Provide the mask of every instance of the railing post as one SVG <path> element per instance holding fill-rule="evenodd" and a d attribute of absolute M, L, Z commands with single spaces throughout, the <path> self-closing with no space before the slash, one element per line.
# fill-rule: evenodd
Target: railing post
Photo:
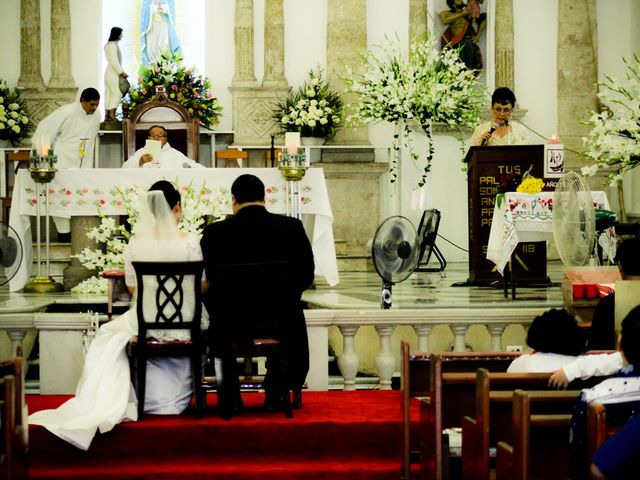
<path fill-rule="evenodd" d="M 355 390 L 355 379 L 357 374 L 359 363 L 359 357 L 355 349 L 354 337 L 359 328 L 357 325 L 341 325 L 339 328 L 343 336 L 343 351 L 338 360 L 338 366 L 343 377 L 344 383 L 344 390 Z"/>
<path fill-rule="evenodd" d="M 434 327 L 434 325 L 419 324 L 421 325 L 413 325 L 414 330 L 418 338 L 418 352 L 430 352 L 429 341 L 429 337 Z"/>
<path fill-rule="evenodd" d="M 466 351 L 466 346 L 465 337 L 468 330 L 469 326 L 468 324 L 457 324 L 453 325 L 449 325 L 454 335 L 454 345 L 453 352 L 462 352 Z"/>
<path fill-rule="evenodd" d="M 502 335 L 506 327 L 506 324 L 488 324 L 487 328 L 491 336 L 491 350 L 497 352 L 502 350 Z"/>
<path fill-rule="evenodd" d="M 386 326 L 374 326 L 379 336 L 379 351 L 377 354 L 375 359 L 378 371 L 380 390 L 391 390 L 391 379 L 395 370 L 396 365 L 395 358 L 392 353 L 390 343 L 395 326 Z"/>

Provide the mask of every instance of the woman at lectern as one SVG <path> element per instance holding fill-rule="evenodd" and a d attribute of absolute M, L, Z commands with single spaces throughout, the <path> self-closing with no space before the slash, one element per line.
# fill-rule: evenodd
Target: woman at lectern
<path fill-rule="evenodd" d="M 520 144 L 526 144 L 526 129 L 519 123 L 510 119 L 516 102 L 515 94 L 508 87 L 499 87 L 493 92 L 491 102 L 491 120 L 481 123 L 475 130 L 469 143 L 470 146 L 496 146 Z"/>

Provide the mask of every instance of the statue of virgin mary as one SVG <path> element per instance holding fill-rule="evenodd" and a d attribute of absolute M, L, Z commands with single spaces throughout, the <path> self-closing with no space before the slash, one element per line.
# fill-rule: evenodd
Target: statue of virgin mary
<path fill-rule="evenodd" d="M 166 52 L 173 53 L 181 53 L 181 45 L 175 27 L 175 7 L 174 0 L 144 0 L 142 5 L 140 30 L 141 32 L 141 61 L 143 65 L 153 64 L 159 59 L 162 54 Z"/>

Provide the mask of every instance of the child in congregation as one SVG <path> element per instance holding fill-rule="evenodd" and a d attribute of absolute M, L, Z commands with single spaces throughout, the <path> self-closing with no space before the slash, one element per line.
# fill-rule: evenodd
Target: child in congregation
<path fill-rule="evenodd" d="M 527 345 L 535 351 L 531 353 L 522 355 L 513 361 L 508 368 L 506 372 L 515 373 L 526 373 L 553 372 L 560 368 L 573 363 L 585 351 L 585 339 L 583 331 L 572 316 L 564 309 L 550 309 L 534 319 L 527 333 Z"/>

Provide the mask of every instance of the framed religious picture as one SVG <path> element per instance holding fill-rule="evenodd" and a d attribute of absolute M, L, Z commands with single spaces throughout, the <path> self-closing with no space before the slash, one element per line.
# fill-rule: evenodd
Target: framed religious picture
<path fill-rule="evenodd" d="M 544 178 L 560 178 L 564 173 L 564 144 L 554 143 L 545 145 L 544 166 Z"/>

